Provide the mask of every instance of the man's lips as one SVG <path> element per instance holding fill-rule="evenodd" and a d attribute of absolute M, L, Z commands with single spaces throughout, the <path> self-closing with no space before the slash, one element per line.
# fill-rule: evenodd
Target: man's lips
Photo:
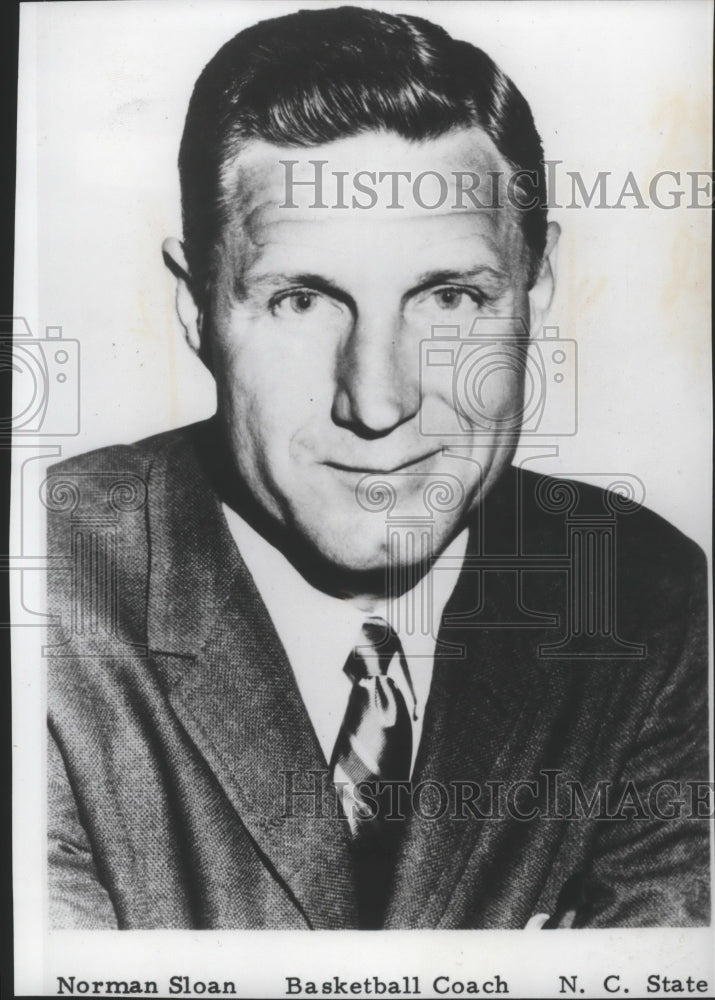
<path fill-rule="evenodd" d="M 440 448 L 418 456 L 394 463 L 388 462 L 381 464 L 351 464 L 334 461 L 325 461 L 323 464 L 330 468 L 354 474 L 369 475 L 391 475 L 409 469 L 426 461 L 441 452 Z"/>

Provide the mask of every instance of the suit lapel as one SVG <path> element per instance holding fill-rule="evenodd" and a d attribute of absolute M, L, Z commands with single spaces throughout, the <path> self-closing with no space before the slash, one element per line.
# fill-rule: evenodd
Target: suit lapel
<path fill-rule="evenodd" d="M 524 749 L 529 745 L 547 687 L 533 658 L 533 650 L 523 632 L 515 637 L 499 630 L 477 629 L 475 633 L 458 636 L 448 629 L 448 641 L 463 641 L 467 650 L 465 660 L 436 660 L 430 696 L 419 753 L 413 777 L 413 788 L 423 786 L 415 813 L 408 820 L 396 872 L 386 926 L 460 926 L 458 886 L 469 868 L 471 882 L 480 881 L 480 872 L 488 872 L 500 836 L 505 832 L 505 824 L 474 817 L 465 803 L 471 799 L 470 783 L 477 783 L 482 791 L 474 806 L 481 814 L 495 814 L 494 786 L 486 783 L 503 782 L 504 788 L 525 773 L 520 766 Z"/>
<path fill-rule="evenodd" d="M 469 558 L 484 553 L 484 518 L 489 518 L 490 551 L 514 552 L 516 478 L 508 474 L 471 529 L 466 565 L 445 610 L 438 644 L 458 644 L 464 651 L 462 658 L 436 656 L 420 748 L 413 776 L 413 789 L 423 783 L 424 795 L 408 820 L 398 859 L 386 927 L 447 927 L 480 926 L 480 912 L 459 888 L 495 880 L 492 868 L 501 840 L 508 835 L 509 824 L 474 817 L 465 803 L 472 794 L 466 783 L 477 783 L 482 789 L 474 807 L 487 816 L 493 811 L 491 782 L 503 782 L 505 786 L 526 774 L 524 758 L 536 739 L 533 732 L 549 688 L 536 656 L 538 636 L 534 630 L 497 625 L 513 607 L 513 581 L 508 573 L 490 573 L 488 587 L 475 569 L 469 570 Z M 491 623 L 487 626 L 468 625 L 468 618 L 474 620 L 477 603 L 480 620 Z M 423 818 L 434 811 L 435 818 Z M 437 784 L 446 791 L 437 793 Z"/>
<path fill-rule="evenodd" d="M 310 927 L 355 927 L 353 874 L 346 825 L 337 810 L 325 763 L 283 649 L 252 580 L 237 551 L 216 496 L 206 480 L 192 448 L 178 447 L 153 474 L 149 511 L 152 552 L 149 604 L 149 645 L 165 681 L 172 708 L 218 780 L 260 852 Z"/>

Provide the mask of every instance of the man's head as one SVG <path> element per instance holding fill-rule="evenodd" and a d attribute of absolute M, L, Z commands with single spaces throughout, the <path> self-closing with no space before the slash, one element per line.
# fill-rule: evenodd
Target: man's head
<path fill-rule="evenodd" d="M 184 240 L 164 244 L 179 282 L 179 314 L 188 336 L 216 377 L 219 410 L 240 482 L 253 503 L 279 532 L 347 578 L 381 571 L 387 563 L 385 520 L 364 499 L 381 480 L 395 496 L 393 515 L 424 520 L 426 489 L 449 482 L 456 499 L 432 514 L 435 551 L 444 547 L 510 460 L 514 449 L 514 421 L 524 385 L 520 335 L 548 304 L 553 286 L 547 258 L 558 232 L 547 224 L 541 143 L 525 100 L 487 55 L 423 19 L 344 7 L 301 12 L 255 25 L 228 42 L 202 72 L 192 96 L 180 152 Z M 422 345 L 438 327 L 458 328 L 463 338 L 483 318 L 506 351 L 479 396 L 486 421 L 478 436 L 454 441 L 456 398 L 442 376 L 421 365 Z M 370 177 L 397 178 L 374 199 L 357 197 Z M 437 185 L 429 195 L 409 181 L 420 175 Z M 316 168 L 327 183 L 316 198 Z"/>
<path fill-rule="evenodd" d="M 525 180 L 536 206 L 522 213 L 522 231 L 536 263 L 543 256 L 546 230 L 546 194 L 542 147 L 528 104 L 512 82 L 481 49 L 450 37 L 444 29 L 421 18 L 349 7 L 322 10 L 308 10 L 260 22 L 236 35 L 220 49 L 199 76 L 189 105 L 179 157 L 185 250 L 198 295 L 214 277 L 216 239 L 235 209 L 237 193 L 224 179 L 247 140 L 258 139 L 278 146 L 309 148 L 365 132 L 388 131 L 412 141 L 431 139 L 457 128 L 478 127 L 486 132 L 509 167 L 533 174 Z"/>

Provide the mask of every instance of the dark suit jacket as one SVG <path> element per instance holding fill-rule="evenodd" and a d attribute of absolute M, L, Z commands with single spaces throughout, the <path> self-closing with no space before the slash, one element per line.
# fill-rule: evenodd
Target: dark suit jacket
<path fill-rule="evenodd" d="M 511 469 L 472 518 L 467 561 L 444 616 L 414 781 L 422 791 L 404 830 L 384 926 L 392 928 L 521 928 L 537 913 L 550 913 L 552 926 L 690 925 L 709 923 L 708 823 L 686 814 L 664 820 L 674 795 L 688 796 L 683 782 L 707 782 L 707 677 L 704 561 L 698 548 L 660 518 L 599 491 Z M 50 521 L 50 594 L 59 624 L 49 632 L 49 838 L 52 919 L 55 926 L 142 928 L 348 928 L 357 926 L 353 866 L 346 821 L 331 808 L 327 769 L 280 641 L 236 548 L 219 505 L 209 423 L 82 456 L 52 468 L 44 494 Z M 285 796 L 288 787 L 317 794 Z"/>

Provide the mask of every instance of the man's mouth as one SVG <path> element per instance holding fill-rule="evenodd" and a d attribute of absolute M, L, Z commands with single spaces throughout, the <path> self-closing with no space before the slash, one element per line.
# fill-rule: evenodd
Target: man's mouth
<path fill-rule="evenodd" d="M 388 462 L 380 464 L 352 464 L 334 461 L 327 461 L 323 463 L 330 468 L 354 474 L 365 475 L 391 475 L 417 467 L 443 450 L 439 448 L 423 454 L 394 463 Z"/>

